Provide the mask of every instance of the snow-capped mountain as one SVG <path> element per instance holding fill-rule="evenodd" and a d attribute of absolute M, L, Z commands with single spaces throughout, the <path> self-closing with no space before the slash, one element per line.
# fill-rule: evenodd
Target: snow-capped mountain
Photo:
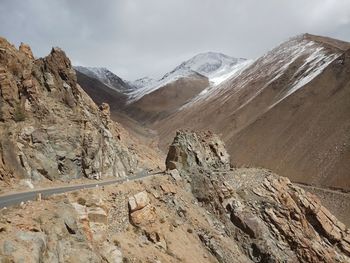
<path fill-rule="evenodd" d="M 136 79 L 138 80 L 128 82 L 129 84 L 137 89 L 144 88 L 142 87 L 149 86 L 152 82 L 153 84 L 156 80 L 149 77 L 142 77 L 144 78 Z"/>
<path fill-rule="evenodd" d="M 182 63 L 173 70 L 165 74 L 161 79 L 157 80 L 147 78 L 143 78 L 130 83 L 133 86 L 138 88 L 130 93 L 130 101 L 135 101 L 148 94 L 164 86 L 181 78 L 189 78 L 192 76 L 200 75 L 208 78 L 212 85 L 217 85 L 230 77 L 232 73 L 236 71 L 237 65 L 244 63 L 246 59 L 230 57 L 221 53 L 211 52 L 201 53 Z"/>
<path fill-rule="evenodd" d="M 171 136 L 176 129 L 211 130 L 221 135 L 224 139 L 233 163 L 239 166 L 252 164 L 274 170 L 298 182 L 337 188 L 345 187 L 350 189 L 349 170 L 349 136 L 348 127 L 350 127 L 350 80 L 349 71 L 350 43 L 329 38 L 305 34 L 290 39 L 234 73 L 230 78 L 212 89 L 208 87 L 172 115 L 154 125 L 158 132 L 161 145 L 168 145 Z"/>
<path fill-rule="evenodd" d="M 131 92 L 135 89 L 134 86 L 131 85 L 106 68 L 102 67 L 90 67 L 76 66 L 75 69 L 80 72 L 90 77 L 97 79 L 107 86 L 115 90 L 124 94 L 127 94 Z"/>
<path fill-rule="evenodd" d="M 223 81 L 230 76 L 230 74 L 235 66 L 245 61 L 247 59 L 239 58 L 235 58 L 225 55 L 221 53 L 211 52 L 207 52 L 205 53 L 201 53 L 195 56 L 194 57 L 178 66 L 174 71 L 185 69 L 194 71 L 205 76 L 212 82 L 216 85 L 220 84 Z"/>

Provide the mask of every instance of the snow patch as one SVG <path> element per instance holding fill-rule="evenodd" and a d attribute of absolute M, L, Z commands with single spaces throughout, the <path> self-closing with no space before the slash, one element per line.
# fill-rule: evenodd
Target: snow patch
<path fill-rule="evenodd" d="M 129 103 L 135 101 L 152 92 L 164 86 L 181 78 L 194 76 L 199 74 L 208 78 L 212 85 L 218 85 L 227 79 L 233 76 L 238 66 L 247 60 L 240 58 L 234 58 L 220 53 L 210 52 L 202 53 L 195 56 L 189 60 L 184 62 L 171 71 L 167 73 L 159 80 L 154 80 L 147 78 L 143 78 L 130 83 L 134 86 L 138 88 L 130 94 Z"/>
<path fill-rule="evenodd" d="M 94 78 L 98 80 L 108 87 L 121 93 L 127 94 L 134 90 L 134 87 L 132 86 L 122 79 L 106 68 L 102 67 L 90 67 L 76 66 L 75 69 L 80 72 L 90 77 Z"/>
<path fill-rule="evenodd" d="M 194 98 L 180 108 L 179 107 L 179 111 L 201 101 L 204 101 L 212 97 L 216 96 L 216 94 L 223 90 L 227 88 L 227 84 L 226 86 L 227 81 L 232 81 L 241 75 L 242 72 L 254 63 L 254 60 L 246 60 L 243 62 L 238 64 L 233 67 L 232 71 L 221 77 L 218 77 L 218 81 L 212 81 L 212 83 L 210 86 L 203 90 Z"/>

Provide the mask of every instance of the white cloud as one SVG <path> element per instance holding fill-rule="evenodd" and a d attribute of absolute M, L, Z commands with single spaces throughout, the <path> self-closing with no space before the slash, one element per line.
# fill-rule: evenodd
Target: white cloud
<path fill-rule="evenodd" d="M 257 57 L 282 41 L 294 35 L 306 32 L 350 40 L 350 0 L 263 0 L 105 0 L 27 0 L 1 0 L 0 11 L 0 34 L 16 44 L 22 41 L 30 43 L 36 56 L 45 56 L 52 46 L 61 46 L 74 62 L 90 66 L 106 66 L 122 77 L 132 79 L 146 75 L 159 76 L 182 61 L 199 52 L 213 50 L 235 56 L 251 58 Z"/>

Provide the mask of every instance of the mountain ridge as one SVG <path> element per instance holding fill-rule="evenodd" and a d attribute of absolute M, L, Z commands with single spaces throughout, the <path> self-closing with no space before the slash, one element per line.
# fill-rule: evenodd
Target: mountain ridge
<path fill-rule="evenodd" d="M 88 76 L 99 80 L 104 84 L 112 89 L 113 89 L 124 94 L 127 94 L 134 90 L 134 87 L 128 84 L 128 82 L 124 80 L 108 69 L 104 67 L 93 67 L 75 66 L 74 69 Z"/>
<path fill-rule="evenodd" d="M 171 135 L 171 128 L 180 127 L 195 129 L 205 129 L 210 128 L 221 135 L 227 144 L 229 152 L 238 165 L 258 165 L 274 170 L 302 182 L 309 183 L 312 174 L 312 183 L 324 186 L 331 186 L 349 188 L 349 182 L 346 178 L 346 163 L 345 159 L 332 168 L 325 172 L 320 172 L 326 166 L 335 165 L 336 160 L 325 162 L 317 161 L 310 156 L 317 155 L 316 148 L 326 156 L 328 151 L 333 152 L 331 144 L 321 150 L 317 147 L 311 135 L 298 138 L 294 136 L 294 142 L 303 141 L 303 155 L 300 147 L 294 154 L 282 145 L 287 145 L 293 150 L 293 141 L 288 140 L 292 135 L 283 126 L 289 127 L 296 134 L 302 134 L 302 130 L 297 125 L 311 113 L 315 120 L 309 119 L 309 123 L 303 123 L 303 129 L 313 133 L 319 133 L 322 138 L 332 138 L 337 142 L 329 125 L 346 125 L 349 121 L 346 117 L 350 112 L 346 102 L 349 80 L 346 74 L 349 66 L 348 57 L 350 43 L 304 34 L 290 39 L 256 60 L 250 65 L 238 74 L 222 84 L 207 97 L 203 97 L 164 120 L 155 124 L 154 128 L 158 130 L 161 139 Z M 261 120 L 274 112 L 274 121 L 265 126 Z M 341 168 L 342 176 L 337 176 L 338 183 L 332 182 L 333 174 L 337 173 L 336 167 Z M 287 159 L 305 155 L 308 150 L 309 157 L 303 161 L 299 159 L 292 162 Z M 338 139 L 337 146 L 342 140 L 346 144 L 349 139 L 344 131 Z M 325 94 L 336 94 L 332 100 L 340 100 L 329 105 Z M 260 122 L 260 128 L 255 127 L 253 133 L 249 127 L 256 122 Z M 322 174 L 323 181 L 317 181 L 317 174 Z M 303 171 L 296 166 L 303 162 Z M 345 158 L 348 147 L 343 145 Z M 272 154 L 276 147 L 279 149 L 277 155 Z M 324 83 L 317 81 L 320 77 L 324 79 Z M 323 105 L 327 111 L 321 109 L 319 105 Z M 269 155 L 264 154 L 265 151 L 272 151 Z M 284 157 L 289 156 L 280 161 L 279 155 Z M 327 130 L 328 136 L 323 135 Z M 293 123 L 293 130 L 289 122 Z M 338 120 L 333 118 L 338 115 Z M 333 76 L 339 76 L 338 80 Z M 165 142 L 169 143 L 170 138 Z M 341 92 L 343 97 L 339 96 Z"/>
<path fill-rule="evenodd" d="M 245 59 L 239 58 L 234 58 L 224 54 L 216 52 L 203 52 L 205 53 L 200 53 L 187 60 L 183 62 L 172 70 L 166 73 L 158 80 L 148 79 L 144 85 L 144 86 L 135 85 L 140 87 L 131 94 L 131 101 L 135 101 L 152 92 L 178 79 L 198 74 L 202 76 L 207 77 L 210 82 L 212 78 L 216 80 L 216 85 L 220 83 L 219 80 L 220 77 L 229 73 L 232 67 L 236 65 L 245 61 Z"/>

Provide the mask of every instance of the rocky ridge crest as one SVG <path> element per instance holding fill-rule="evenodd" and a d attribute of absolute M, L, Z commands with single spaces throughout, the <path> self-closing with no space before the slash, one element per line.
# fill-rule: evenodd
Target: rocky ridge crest
<path fill-rule="evenodd" d="M 47 57 L 35 59 L 29 46 L 22 43 L 19 50 L 2 38 L 0 38 L 0 88 L 1 92 L 0 101 L 1 120 L 0 145 L 0 178 L 4 181 L 9 181 L 14 178 L 26 179 L 36 182 L 47 179 L 52 180 L 58 179 L 67 181 L 78 178 L 102 179 L 108 177 L 121 177 L 135 173 L 147 167 L 156 166 L 138 153 L 137 147 L 125 130 L 110 119 L 109 106 L 105 103 L 98 108 L 77 83 L 76 75 L 69 59 L 61 49 L 53 48 Z"/>

